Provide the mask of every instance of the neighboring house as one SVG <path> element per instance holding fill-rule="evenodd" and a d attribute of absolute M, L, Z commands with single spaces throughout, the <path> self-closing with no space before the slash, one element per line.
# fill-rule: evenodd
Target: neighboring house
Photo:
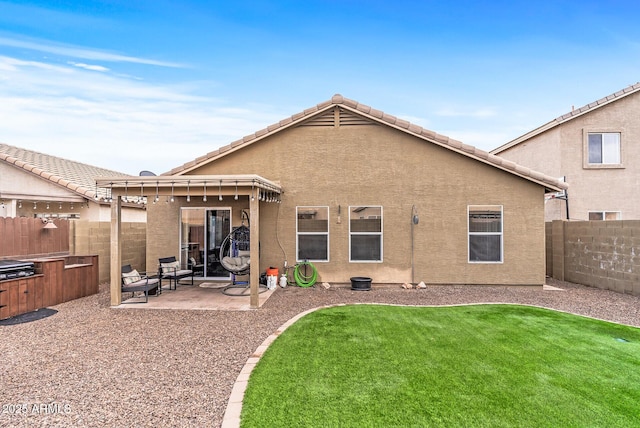
<path fill-rule="evenodd" d="M 569 186 L 567 199 L 548 199 L 545 214 L 547 221 L 567 218 L 567 201 L 570 220 L 605 220 L 640 219 L 640 199 L 637 192 L 640 187 L 640 102 L 640 82 L 557 118 L 492 151 L 492 153 L 555 177 L 565 177 Z"/>
<path fill-rule="evenodd" d="M 97 189 L 95 183 L 96 178 L 105 176 L 118 177 L 125 180 L 132 177 L 118 172 L 0 143 L 0 217 L 24 217 L 49 219 L 55 223 L 59 218 L 69 220 L 69 253 L 76 255 L 99 255 L 99 281 L 109 281 L 110 249 L 110 229 L 111 209 L 109 189 Z M 136 201 L 136 198 L 130 198 L 122 212 L 122 222 L 125 222 L 130 232 L 125 259 L 143 270 L 145 257 L 144 253 L 146 232 L 146 200 Z"/>
<path fill-rule="evenodd" d="M 543 285 L 545 278 L 544 194 L 561 190 L 565 185 L 551 178 L 336 94 L 333 98 L 157 177 L 140 177 L 137 191 L 162 202 L 148 205 L 147 242 L 147 269 L 161 257 L 177 256 L 185 267 L 189 256 L 204 264 L 204 277 L 228 281 L 229 274 L 218 269 L 220 241 L 247 216 L 251 235 L 251 305 L 257 306 L 257 276 L 268 268 L 309 260 L 317 267 L 320 282 L 348 283 L 353 276 L 371 277 L 374 283 L 485 284 Z M 112 188 L 115 196 L 124 194 L 125 182 L 106 177 L 97 181 L 99 185 Z M 120 303 L 119 282 L 113 278 L 121 266 L 112 262 L 112 305 Z M 111 237 L 114 250 L 120 246 L 121 235 L 115 225 Z M 114 198 L 115 211 L 121 200 Z"/>
<path fill-rule="evenodd" d="M 95 179 L 99 177 L 132 177 L 122 173 L 33 151 L 5 144 L 0 144 L 0 217 L 33 217 L 71 219 L 85 221 L 110 221 L 109 189 L 96 189 Z M 144 204 L 130 203 L 124 213 L 124 221 L 137 222 L 146 222 L 146 213 Z"/>

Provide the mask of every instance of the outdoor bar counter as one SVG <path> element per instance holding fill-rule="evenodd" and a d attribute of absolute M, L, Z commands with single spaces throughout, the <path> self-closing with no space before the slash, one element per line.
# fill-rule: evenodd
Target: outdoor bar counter
<path fill-rule="evenodd" d="M 34 275 L 0 281 L 0 319 L 7 318 L 97 293 L 99 280 L 98 255 L 82 255 L 80 256 L 70 256 L 30 259 L 34 264 L 35 271 Z"/>

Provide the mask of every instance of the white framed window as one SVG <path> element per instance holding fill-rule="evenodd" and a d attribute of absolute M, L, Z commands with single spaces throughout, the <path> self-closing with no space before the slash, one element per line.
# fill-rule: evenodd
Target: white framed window
<path fill-rule="evenodd" d="M 603 221 L 616 220 L 621 220 L 621 212 L 617 211 L 589 211 L 588 216 L 590 221 L 593 220 L 598 221 L 605 220 Z"/>
<path fill-rule="evenodd" d="M 503 260 L 503 207 L 499 205 L 470 205 L 468 208 L 468 259 L 469 263 L 501 263 Z"/>
<path fill-rule="evenodd" d="M 587 132 L 587 142 L 586 140 L 587 165 L 591 166 L 614 165 L 621 165 L 621 136 L 620 132 Z"/>
<path fill-rule="evenodd" d="M 349 258 L 350 262 L 382 262 L 383 258 L 383 211 L 382 206 L 349 206 Z"/>
<path fill-rule="evenodd" d="M 296 210 L 297 219 L 296 224 L 297 245 L 296 252 L 296 257 L 297 261 L 329 261 L 329 210 L 328 206 L 298 206 Z"/>

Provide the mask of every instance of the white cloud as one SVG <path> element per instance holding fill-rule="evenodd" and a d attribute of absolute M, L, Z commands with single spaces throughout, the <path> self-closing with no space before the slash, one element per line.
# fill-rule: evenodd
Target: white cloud
<path fill-rule="evenodd" d="M 92 71 L 76 66 L 53 66 L 49 64 L 0 56 L 0 142 L 26 148 L 131 174 L 135 174 L 144 169 L 162 173 L 276 122 L 281 119 L 271 108 L 257 111 L 249 106 L 231 106 L 217 99 L 194 95 L 195 87 L 187 84 L 170 86 L 149 83 Z"/>
<path fill-rule="evenodd" d="M 97 65 L 90 65 L 90 64 L 71 62 L 71 61 L 67 63 L 76 67 L 83 68 L 87 70 L 104 72 L 109 71 L 109 69 L 103 66 Z"/>
<path fill-rule="evenodd" d="M 176 63 L 129 56 L 110 52 L 70 45 L 66 45 L 44 40 L 31 41 L 27 40 L 19 40 L 14 38 L 0 37 L 0 46 L 5 46 L 17 48 L 33 50 L 43 52 L 70 57 L 111 62 L 123 62 L 156 66 L 178 68 L 182 68 L 186 66 Z"/>

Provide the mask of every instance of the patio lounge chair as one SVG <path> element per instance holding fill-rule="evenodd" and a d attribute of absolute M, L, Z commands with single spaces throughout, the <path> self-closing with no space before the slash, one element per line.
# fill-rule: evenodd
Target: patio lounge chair
<path fill-rule="evenodd" d="M 121 292 L 131 292 L 133 298 L 136 292 L 144 292 L 145 301 L 134 301 L 128 303 L 147 303 L 149 294 L 159 294 L 159 279 L 153 276 L 149 276 L 144 272 L 139 272 L 127 264 L 122 266 L 121 271 Z"/>
<path fill-rule="evenodd" d="M 159 271 L 158 275 L 160 279 L 160 288 L 163 279 L 169 279 L 169 289 L 176 289 L 179 280 L 183 278 L 191 277 L 191 285 L 194 285 L 194 274 L 192 269 L 181 269 L 179 260 L 178 262 L 175 256 L 160 258 L 159 261 Z"/>

